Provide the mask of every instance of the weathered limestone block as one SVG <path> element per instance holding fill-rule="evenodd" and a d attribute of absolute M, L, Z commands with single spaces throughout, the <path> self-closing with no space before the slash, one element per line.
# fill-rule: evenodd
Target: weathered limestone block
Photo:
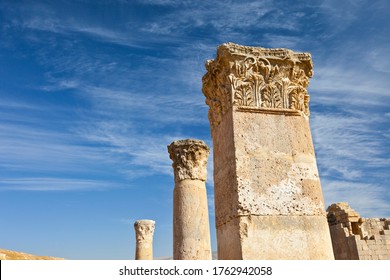
<path fill-rule="evenodd" d="M 207 176 L 207 164 L 209 153 L 209 148 L 204 142 L 199 140 L 187 139 L 172 142 L 168 147 L 168 151 L 173 162 L 174 177 L 175 181 L 174 196 L 173 219 L 173 231 L 174 237 L 173 259 L 178 260 L 206 260 L 211 259 L 210 229 L 209 224 L 207 196 L 205 184 Z"/>
<path fill-rule="evenodd" d="M 203 77 L 203 90 L 209 110 L 209 116 L 214 152 L 214 172 L 215 208 L 218 248 L 218 259 L 333 259 L 333 254 L 309 123 L 309 96 L 306 88 L 313 73 L 311 57 L 309 53 L 298 53 L 285 49 L 269 49 L 243 46 L 227 43 L 218 47 L 216 59 L 206 62 L 207 73 Z"/>
<path fill-rule="evenodd" d="M 153 258 L 153 237 L 155 226 L 155 221 L 151 220 L 139 220 L 134 223 L 134 227 L 136 235 L 136 250 L 135 259 L 138 260 L 152 260 Z"/>

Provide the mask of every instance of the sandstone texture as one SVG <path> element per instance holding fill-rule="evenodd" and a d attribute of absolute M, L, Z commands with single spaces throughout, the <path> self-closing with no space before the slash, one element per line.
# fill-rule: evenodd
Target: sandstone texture
<path fill-rule="evenodd" d="M 390 219 L 382 218 L 363 218 L 349 206 L 349 204 L 345 202 L 338 202 L 328 207 L 327 212 L 328 221 L 331 235 L 335 259 L 340 260 L 390 260 Z"/>
<path fill-rule="evenodd" d="M 65 260 L 62 258 L 53 257 L 47 256 L 38 256 L 21 252 L 18 252 L 4 249 L 0 249 L 0 260 Z"/>
<path fill-rule="evenodd" d="M 209 108 L 209 116 L 214 152 L 214 190 L 218 248 L 218 259 L 333 259 L 332 248 L 309 123 L 309 96 L 307 89 L 312 72 L 312 63 L 310 53 L 298 53 L 285 49 L 269 49 L 249 47 L 228 43 L 220 46 L 217 50 L 217 58 L 206 62 L 207 73 L 203 76 L 203 91 Z"/>
<path fill-rule="evenodd" d="M 203 141 L 190 139 L 175 141 L 168 146 L 168 151 L 173 162 L 172 166 L 174 171 L 175 185 L 174 189 L 173 222 L 173 259 L 178 260 L 207 260 L 212 258 L 211 252 L 210 235 L 207 196 L 205 184 L 207 176 L 207 164 L 209 153 L 209 148 Z"/>
<path fill-rule="evenodd" d="M 155 221 L 151 220 L 139 220 L 134 223 L 134 227 L 136 235 L 136 248 L 135 259 L 138 260 L 152 260 L 153 258 L 153 237 L 155 226 Z"/>

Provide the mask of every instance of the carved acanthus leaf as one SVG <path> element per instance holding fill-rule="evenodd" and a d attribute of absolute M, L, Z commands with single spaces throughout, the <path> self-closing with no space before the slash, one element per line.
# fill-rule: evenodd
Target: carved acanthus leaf
<path fill-rule="evenodd" d="M 209 117 L 212 125 L 218 125 L 226 111 L 232 106 L 283 109 L 295 110 L 303 113 L 304 115 L 309 116 L 309 96 L 306 89 L 309 84 L 309 79 L 312 75 L 312 63 L 310 54 L 306 53 L 296 53 L 287 49 L 270 49 L 242 46 L 230 43 L 221 45 L 218 49 L 216 60 L 209 60 L 206 65 L 207 72 L 203 78 L 203 86 L 202 90 L 206 97 L 206 103 L 210 106 Z"/>
<path fill-rule="evenodd" d="M 175 183 L 185 179 L 199 180 L 206 181 L 207 175 L 207 163 L 210 150 L 208 146 L 204 142 L 200 140 L 190 139 L 180 140 L 172 142 L 168 147 L 168 151 L 171 159 L 173 161 L 172 166 L 174 171 Z"/>

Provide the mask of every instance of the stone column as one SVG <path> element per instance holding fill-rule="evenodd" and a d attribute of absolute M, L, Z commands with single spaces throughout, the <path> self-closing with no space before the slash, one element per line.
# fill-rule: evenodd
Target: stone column
<path fill-rule="evenodd" d="M 152 260 L 153 258 L 153 235 L 155 227 L 155 221 L 151 220 L 139 220 L 134 223 L 134 225 L 136 236 L 136 248 L 135 259 L 138 260 Z"/>
<path fill-rule="evenodd" d="M 214 160 L 214 189 L 218 250 L 218 259 L 333 259 L 332 248 L 309 123 L 309 95 L 306 88 L 313 73 L 311 56 L 307 53 L 297 53 L 287 49 L 270 49 L 242 46 L 231 43 L 218 46 L 216 59 L 206 62 L 207 73 L 203 77 L 203 90 L 209 110 L 209 118 L 213 142 Z"/>
<path fill-rule="evenodd" d="M 173 162 L 174 177 L 175 183 L 174 194 L 173 217 L 173 259 L 178 260 L 206 260 L 211 259 L 211 250 L 207 197 L 205 183 L 207 175 L 207 164 L 209 153 L 209 149 L 203 141 L 188 139 L 175 141 L 168 146 L 168 151 Z"/>

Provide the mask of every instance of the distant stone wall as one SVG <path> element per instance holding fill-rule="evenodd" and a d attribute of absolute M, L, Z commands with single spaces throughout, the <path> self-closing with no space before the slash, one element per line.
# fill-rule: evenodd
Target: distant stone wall
<path fill-rule="evenodd" d="M 362 232 L 365 234 L 364 239 L 357 240 L 357 247 L 359 254 L 360 259 L 379 259 L 379 260 L 383 259 L 390 260 L 390 219 L 369 218 L 365 220 L 362 224 Z"/>
<path fill-rule="evenodd" d="M 382 218 L 361 218 L 359 214 L 352 209 L 346 202 L 332 204 L 332 205 L 328 207 L 327 212 L 328 222 L 332 239 L 332 243 L 335 259 L 344 260 L 390 260 L 390 219 Z"/>

